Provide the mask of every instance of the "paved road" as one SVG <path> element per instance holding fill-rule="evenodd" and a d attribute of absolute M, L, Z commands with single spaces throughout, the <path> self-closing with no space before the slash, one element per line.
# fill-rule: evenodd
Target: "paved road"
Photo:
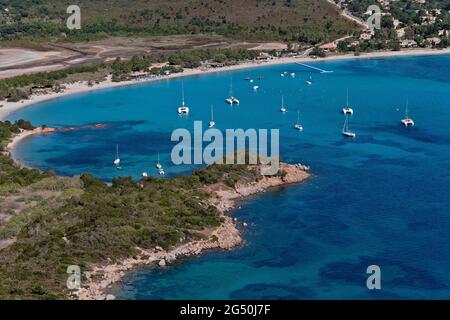
<path fill-rule="evenodd" d="M 348 19 L 349 19 L 355 22 L 366 29 L 370 28 L 369 27 L 367 23 L 360 18 L 354 15 L 350 12 L 344 8 L 343 8 L 337 4 L 332 0 L 327 0 L 328 2 L 332 4 L 340 10 L 341 10 L 341 15 Z"/>

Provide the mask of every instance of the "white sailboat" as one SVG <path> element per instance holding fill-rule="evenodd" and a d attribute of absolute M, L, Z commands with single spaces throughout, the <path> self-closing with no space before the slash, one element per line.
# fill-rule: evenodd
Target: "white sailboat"
<path fill-rule="evenodd" d="M 215 125 L 216 124 L 214 120 L 213 110 L 213 106 L 211 104 L 211 119 L 209 123 L 209 128 L 213 128 Z"/>
<path fill-rule="evenodd" d="M 285 113 L 287 112 L 287 110 L 284 104 L 284 96 L 282 96 L 282 104 L 280 110 L 280 112 Z"/>
<path fill-rule="evenodd" d="M 342 132 L 343 136 L 348 137 L 355 138 L 356 136 L 357 135 L 353 132 L 349 130 L 348 121 L 348 115 L 346 115 L 345 118 L 345 120 Z"/>
<path fill-rule="evenodd" d="M 182 115 L 186 115 L 189 114 L 190 109 L 185 104 L 184 86 L 184 84 L 182 81 L 182 106 L 178 108 L 178 114 Z"/>
<path fill-rule="evenodd" d="M 297 123 L 295 124 L 294 128 L 299 131 L 303 131 L 303 127 L 300 123 L 299 118 L 300 120 L 300 111 L 298 111 Z"/>
<path fill-rule="evenodd" d="M 119 146 L 117 143 L 116 148 L 116 157 L 114 161 L 114 165 L 119 169 L 120 169 L 121 160 L 119 156 Z"/>
<path fill-rule="evenodd" d="M 226 103 L 231 104 L 229 105 L 239 104 L 240 102 L 237 98 L 233 96 L 233 84 L 232 79 L 231 77 L 230 88 L 230 94 L 229 98 L 225 99 Z"/>
<path fill-rule="evenodd" d="M 160 162 L 160 154 L 158 151 L 158 159 L 156 165 L 155 165 L 158 170 L 163 168 Z"/>
<path fill-rule="evenodd" d="M 348 88 L 347 90 L 347 102 L 346 107 L 343 108 L 342 111 L 345 115 L 350 114 L 348 115 L 353 115 L 353 110 L 350 106 L 349 108 L 349 99 Z"/>
<path fill-rule="evenodd" d="M 413 120 L 409 117 L 409 111 L 408 104 L 409 106 L 409 102 L 407 99 L 405 113 L 405 118 L 401 120 L 402 124 L 407 127 L 410 126 L 414 126 L 415 124 Z"/>

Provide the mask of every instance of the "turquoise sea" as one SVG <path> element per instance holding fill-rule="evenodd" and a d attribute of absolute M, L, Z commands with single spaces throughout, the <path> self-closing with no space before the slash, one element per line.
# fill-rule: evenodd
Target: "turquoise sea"
<path fill-rule="evenodd" d="M 286 187 L 248 199 L 232 215 L 250 224 L 243 232 L 246 245 L 232 252 L 210 252 L 199 257 L 187 259 L 167 269 L 140 269 L 129 274 L 113 292 L 118 298 L 127 299 L 419 299 L 450 298 L 450 55 L 345 61 L 317 62 L 313 65 L 335 72 L 323 74 L 295 65 L 274 66 L 163 81 L 76 95 L 40 104 L 16 112 L 10 119 L 25 118 L 37 125 L 44 124 L 54 127 L 73 127 L 77 130 L 30 138 L 18 146 L 15 155 L 23 163 L 43 170 L 54 169 L 61 175 L 76 175 L 88 171 L 107 181 L 118 175 L 130 175 L 138 179 L 144 170 L 155 176 L 154 164 L 159 151 L 168 175 L 188 174 L 193 167 L 170 164 L 171 132 L 177 128 L 193 129 L 193 120 L 203 120 L 206 127 L 210 114 L 210 105 L 213 104 L 217 128 L 279 128 L 281 155 L 286 162 L 299 162 L 310 165 L 315 176 L 304 184 Z M 346 139 L 340 135 L 344 118 L 341 110 L 346 100 L 346 89 L 355 112 L 350 121 L 350 128 L 358 134 L 356 140 Z M 381 290 L 369 291 L 366 287 L 366 268 L 373 264 L 381 266 Z M 182 80 L 191 114 L 187 117 L 178 117 L 176 110 L 180 103 Z M 241 105 L 232 107 L 224 103 L 232 76 L 235 94 L 241 101 Z M 400 124 L 407 99 L 416 127 L 406 128 Z M 118 143 L 124 169 L 118 172 L 112 164 Z M 293 129 L 298 109 L 305 130 L 299 133 Z M 285 115 L 279 112 L 282 94 L 289 112 Z M 283 71 L 296 72 L 296 77 L 279 77 Z M 98 123 L 107 124 L 103 129 L 89 127 Z M 313 76 L 313 85 L 307 86 L 304 80 Z M 244 77 L 252 77 L 256 83 L 245 82 Z M 260 85 L 258 93 L 252 90 L 253 85 Z"/>

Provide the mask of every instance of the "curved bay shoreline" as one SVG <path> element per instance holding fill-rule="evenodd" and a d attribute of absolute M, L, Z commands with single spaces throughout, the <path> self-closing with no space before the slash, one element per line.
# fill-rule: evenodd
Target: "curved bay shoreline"
<path fill-rule="evenodd" d="M 24 100 L 17 102 L 0 101 L 0 116 L 0 120 L 4 120 L 10 115 L 21 109 L 40 103 L 55 99 L 61 98 L 66 96 L 90 92 L 107 89 L 147 83 L 157 81 L 173 79 L 183 77 L 195 76 L 205 74 L 240 70 L 275 65 L 279 65 L 290 64 L 298 62 L 316 62 L 346 60 L 354 60 L 376 58 L 435 55 L 450 54 L 450 48 L 444 49 L 411 49 L 399 51 L 384 51 L 367 53 L 356 56 L 352 54 L 333 55 L 318 59 L 313 59 L 309 57 L 288 57 L 276 58 L 272 60 L 263 62 L 246 62 L 220 68 L 206 68 L 186 69 L 182 72 L 138 81 L 132 80 L 120 82 L 111 82 L 111 75 L 104 81 L 89 87 L 88 82 L 78 82 L 70 84 L 66 84 L 66 89 L 58 93 L 51 93 L 31 96 L 28 100 Z"/>

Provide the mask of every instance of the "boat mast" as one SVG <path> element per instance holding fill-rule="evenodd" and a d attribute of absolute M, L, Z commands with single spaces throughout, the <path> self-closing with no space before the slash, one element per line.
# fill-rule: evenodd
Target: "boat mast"
<path fill-rule="evenodd" d="M 345 106 L 349 107 L 349 91 L 347 87 L 347 105 Z"/>
<path fill-rule="evenodd" d="M 297 125 L 298 124 L 300 124 L 299 117 L 300 119 L 300 113 L 298 109 Z"/>
<path fill-rule="evenodd" d="M 116 144 L 116 159 L 119 159 L 119 146 L 120 145 Z"/>
<path fill-rule="evenodd" d="M 182 105 L 184 108 L 185 104 L 185 100 L 184 89 L 184 83 L 182 80 Z"/>
<path fill-rule="evenodd" d="M 213 105 L 211 105 L 211 121 L 214 121 L 213 112 Z"/>
<path fill-rule="evenodd" d="M 233 79 L 231 75 L 230 82 L 230 97 L 233 97 Z"/>
<path fill-rule="evenodd" d="M 409 107 L 408 109 L 409 105 L 409 98 L 407 98 L 405 112 L 405 117 L 408 118 L 409 118 Z"/>

